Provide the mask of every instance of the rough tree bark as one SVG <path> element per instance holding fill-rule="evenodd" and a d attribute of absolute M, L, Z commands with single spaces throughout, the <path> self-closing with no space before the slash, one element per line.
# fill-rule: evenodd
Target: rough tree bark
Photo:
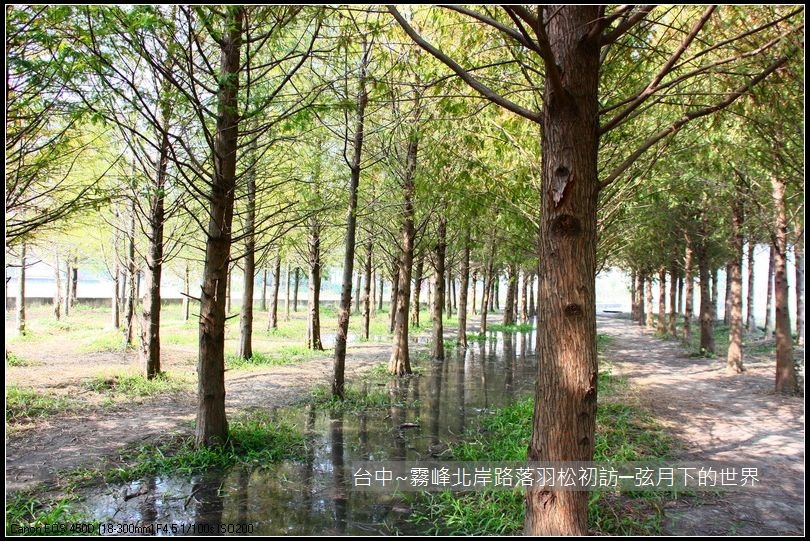
<path fill-rule="evenodd" d="M 347 220 L 342 288 L 335 345 L 334 368 L 332 386 L 332 394 L 342 400 L 344 396 L 344 373 L 347 337 L 352 301 L 352 275 L 354 271 L 354 261 L 356 242 L 358 191 L 361 170 L 362 148 L 364 136 L 364 124 L 365 110 L 368 100 L 366 89 L 366 79 L 369 50 L 367 42 L 363 38 L 362 43 L 363 53 L 358 81 L 357 108 L 355 112 L 355 128 L 353 144 L 353 153 L 350 169 L 349 200 L 347 214 Z M 358 281 L 356 289 L 357 303 L 357 311 L 359 312 L 360 273 L 357 274 Z"/>
<path fill-rule="evenodd" d="M 513 264 L 508 267 L 507 288 L 507 293 L 504 307 L 503 322 L 504 325 L 515 325 L 515 296 L 515 290 L 517 283 L 517 267 Z"/>
<path fill-rule="evenodd" d="M 803 348 L 804 344 L 805 325 L 804 314 L 804 297 L 805 293 L 804 284 L 804 234 L 803 225 L 797 226 L 797 239 L 794 246 L 795 260 L 796 294 L 796 311 L 797 345 Z"/>
<path fill-rule="evenodd" d="M 659 271 L 659 288 L 658 311 L 658 316 L 657 331 L 660 335 L 664 335 L 666 332 L 666 270 L 662 268 Z"/>
<path fill-rule="evenodd" d="M 754 267 L 755 244 L 749 238 L 747 250 L 747 278 L 746 317 L 746 331 L 753 334 L 756 330 L 754 307 L 754 280 L 755 276 Z"/>
<path fill-rule="evenodd" d="M 646 328 L 649 330 L 654 330 L 655 327 L 654 322 L 653 301 L 652 274 L 646 276 L 645 286 L 646 294 L 646 302 L 647 306 L 646 319 Z"/>
<path fill-rule="evenodd" d="M 470 256 L 470 231 L 468 227 L 465 231 L 464 242 L 462 252 L 460 275 L 460 286 L 458 312 L 458 344 L 460 348 L 467 348 L 468 344 L 466 331 L 467 319 L 467 305 L 468 295 Z"/>
<path fill-rule="evenodd" d="M 446 248 L 446 220 L 443 216 L 439 218 L 437 228 L 437 240 L 434 249 L 434 255 L 433 259 L 434 269 L 434 293 L 432 311 L 432 333 L 431 354 L 434 360 L 444 361 L 443 331 L 443 316 L 442 312 L 444 307 L 445 287 L 444 277 L 446 272 L 445 266 Z"/>
<path fill-rule="evenodd" d="M 715 353 L 715 343 L 713 334 L 715 318 L 710 290 L 710 283 L 712 279 L 712 274 L 709 267 L 708 251 L 705 245 L 705 232 L 701 231 L 700 240 L 695 243 L 694 250 L 697 261 L 699 274 L 700 300 L 700 352 L 705 355 Z"/>
<path fill-rule="evenodd" d="M 529 461 L 577 460 L 586 461 L 593 459 L 597 387 L 595 289 L 597 232 L 596 208 L 599 185 L 597 170 L 598 128 L 598 99 L 600 48 L 597 40 L 584 39 L 585 31 L 600 15 L 598 6 L 559 6 L 545 23 L 548 40 L 554 51 L 553 63 L 564 68 L 556 72 L 555 84 L 545 84 L 542 136 L 542 201 L 540 243 L 540 319 L 538 323 L 538 376 L 532 435 L 528 456 Z M 547 489 L 527 491 L 527 513 L 524 532 L 530 535 L 551 534 L 587 534 L 587 492 L 562 491 Z"/>
<path fill-rule="evenodd" d="M 315 217 L 311 217 L 309 229 L 309 291 L 308 314 L 307 337 L 307 348 L 314 350 L 323 350 L 320 334 L 320 294 L 321 272 L 320 241 L 320 225 Z"/>
<path fill-rule="evenodd" d="M 26 330 L 25 292 L 26 270 L 26 244 L 24 241 L 20 246 L 20 269 L 18 277 L 16 307 L 16 327 L 17 333 L 21 336 L 25 334 Z"/>
<path fill-rule="evenodd" d="M 198 378 L 198 407 L 195 438 L 197 447 L 209 446 L 224 442 L 227 438 L 228 426 L 225 411 L 224 359 L 226 285 L 231 242 L 239 122 L 238 101 L 241 37 L 245 12 L 243 6 L 224 6 L 226 22 L 220 40 L 220 73 L 217 97 L 217 121 L 213 155 L 214 171 L 209 198 L 209 222 L 206 241 L 206 253 L 200 299 Z"/>
<path fill-rule="evenodd" d="M 420 295 L 422 286 L 424 269 L 424 253 L 421 251 L 416 261 L 414 272 L 414 288 L 411 312 L 411 326 L 416 327 L 420 327 L 420 322 L 419 318 L 420 310 Z"/>
<path fill-rule="evenodd" d="M 639 325 L 645 325 L 647 312 L 646 312 L 644 291 L 644 287 L 647 279 L 643 273 L 639 273 L 637 278 L 636 289 L 636 296 L 638 305 L 637 320 Z"/>
<path fill-rule="evenodd" d="M 776 392 L 791 394 L 798 392 L 799 388 L 795 369 L 788 300 L 787 263 L 787 223 L 785 203 L 785 183 L 782 177 L 777 174 L 771 177 L 775 215 L 773 238 L 774 266 L 774 284 L 776 352 L 776 367 L 775 388 Z"/>
<path fill-rule="evenodd" d="M 452 270 L 449 265 L 446 268 L 446 286 L 444 292 L 446 313 L 446 317 L 448 320 L 452 317 L 453 311 L 452 300 L 451 296 L 453 278 L 452 277 Z"/>
<path fill-rule="evenodd" d="M 160 121 L 163 127 L 158 153 L 158 159 L 154 182 L 150 189 L 148 223 L 146 269 L 146 295 L 142 304 L 141 355 L 147 378 L 152 379 L 161 372 L 160 353 L 161 282 L 164 252 L 165 196 L 168 179 L 168 167 L 171 151 L 171 146 L 168 131 L 172 115 L 170 100 L 162 100 Z M 162 95 L 169 94 L 169 81 L 164 79 Z"/>
<path fill-rule="evenodd" d="M 770 338 L 773 331 L 773 301 L 774 283 L 775 261 L 775 250 L 773 244 L 773 240 L 769 244 L 769 262 L 767 278 L 767 289 L 765 314 L 764 333 L 766 338 Z"/>
<path fill-rule="evenodd" d="M 684 312 L 683 339 L 684 343 L 688 345 L 691 339 L 691 327 L 693 315 L 693 300 L 694 294 L 693 289 L 694 285 L 693 276 L 693 253 L 691 237 L 687 232 L 685 235 L 685 248 L 684 263 L 685 275 L 684 279 L 685 283 L 685 303 Z"/>
<path fill-rule="evenodd" d="M 363 339 L 369 340 L 369 332 L 371 315 L 374 304 L 374 293 L 372 290 L 372 286 L 375 282 L 372 271 L 373 238 L 370 236 L 366 243 L 366 255 L 364 267 L 365 280 L 363 314 Z"/>
<path fill-rule="evenodd" d="M 54 275 L 55 281 L 55 290 L 53 300 L 53 311 L 58 322 L 61 318 L 61 279 L 60 260 L 58 252 L 55 257 Z M 114 328 L 120 328 L 120 323 L 118 319 L 118 275 L 117 262 L 114 282 L 116 290 L 113 296 L 115 303 L 115 311 Z"/>
<path fill-rule="evenodd" d="M 414 245 L 414 210 L 413 201 L 415 190 L 414 175 L 417 161 L 418 149 L 418 138 L 412 133 L 407 149 L 405 169 L 402 185 L 403 197 L 401 239 L 401 257 L 399 267 L 398 288 L 396 299 L 396 307 L 392 307 L 392 312 L 395 312 L 395 324 L 392 351 L 389 363 L 389 372 L 400 376 L 411 373 L 408 339 L 408 313 Z"/>
<path fill-rule="evenodd" d="M 677 309 L 677 313 L 683 313 L 684 309 L 684 283 L 683 274 L 679 272 L 677 282 L 678 292 Z"/>
<path fill-rule="evenodd" d="M 240 342 L 238 355 L 243 359 L 248 360 L 252 358 L 253 305 L 255 270 L 255 230 L 256 208 L 256 144 L 254 139 L 250 146 L 250 152 L 252 164 L 246 174 L 246 205 L 244 223 L 245 247 L 242 306 L 240 312 Z"/>
<path fill-rule="evenodd" d="M 485 265 L 486 265 L 482 279 L 482 288 L 483 286 L 480 314 L 480 325 L 479 334 L 484 335 L 487 329 L 487 318 L 488 312 L 487 308 L 491 303 L 491 294 L 494 277 L 494 262 L 496 250 L 496 242 L 494 236 L 490 242 L 490 250 Z"/>
<path fill-rule="evenodd" d="M 718 313 L 719 294 L 718 292 L 719 276 L 719 270 L 715 267 L 711 272 L 711 315 L 713 322 L 719 321 L 718 320 L 719 311 Z"/>
<path fill-rule="evenodd" d="M 731 299 L 731 287 L 732 287 L 730 278 L 731 274 L 731 264 L 726 264 L 725 271 L 725 276 L 726 282 L 725 286 L 724 303 L 724 310 L 723 325 L 730 325 Z"/>
<path fill-rule="evenodd" d="M 677 336 L 676 329 L 676 325 L 677 301 L 676 297 L 677 293 L 677 268 L 675 262 L 671 262 L 669 276 L 670 274 L 669 303 L 669 313 L 667 329 L 667 333 L 669 337 L 674 338 Z"/>
<path fill-rule="evenodd" d="M 272 329 L 278 329 L 278 305 L 281 271 L 280 273 L 281 261 L 281 257 L 278 253 L 274 261 L 273 274 L 272 278 L 273 282 L 271 300 L 268 321 L 268 331 Z"/>
<path fill-rule="evenodd" d="M 744 371 L 743 364 L 742 339 L 743 332 L 742 309 L 742 284 L 743 232 L 744 213 L 743 209 L 742 194 L 738 189 L 738 193 L 731 205 L 732 219 L 731 243 L 732 253 L 732 258 L 727 265 L 727 278 L 730 288 L 726 305 L 728 311 L 727 318 L 730 326 L 729 333 L 729 344 L 727 352 L 727 371 L 734 373 L 740 373 Z"/>
<path fill-rule="evenodd" d="M 125 318 L 125 325 L 124 338 L 126 347 L 132 345 L 133 341 L 135 318 L 137 292 L 135 254 L 135 202 L 133 198 L 130 203 L 130 219 L 128 235 L 127 277 L 128 291 Z"/>

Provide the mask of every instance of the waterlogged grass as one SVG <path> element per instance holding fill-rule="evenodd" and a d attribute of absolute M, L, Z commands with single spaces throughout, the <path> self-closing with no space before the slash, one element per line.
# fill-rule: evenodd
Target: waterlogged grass
<path fill-rule="evenodd" d="M 162 372 L 152 379 L 148 379 L 142 375 L 130 375 L 96 376 L 82 384 L 86 389 L 101 393 L 117 396 L 123 396 L 131 398 L 152 396 L 165 393 L 176 393 L 187 389 L 190 382 L 177 376 Z"/>
<path fill-rule="evenodd" d="M 528 332 L 534 330 L 535 326 L 529 323 L 518 323 L 509 325 L 499 324 L 490 324 L 486 327 L 488 331 L 497 332 L 507 332 L 511 333 L 518 332 Z"/>
<path fill-rule="evenodd" d="M 309 402 L 317 409 L 331 411 L 354 412 L 382 410 L 392 407 L 415 407 L 418 403 L 412 399 L 405 401 L 395 393 L 392 393 L 385 389 L 375 388 L 368 389 L 364 388 L 359 389 L 354 386 L 347 386 L 344 391 L 344 400 L 332 397 L 331 388 L 327 386 L 319 386 L 311 392 Z"/>
<path fill-rule="evenodd" d="M 467 535 L 498 535 L 518 533 L 523 526 L 525 515 L 524 497 L 522 491 L 490 491 L 462 494 L 443 492 L 418 496 L 414 503 L 413 522 L 427 525 L 429 533 Z M 638 407 L 617 403 L 604 403 L 597 408 L 597 425 L 594 461 L 628 461 L 665 459 L 670 451 L 670 441 L 663 428 Z M 452 460 L 465 461 L 524 461 L 531 434 L 531 423 L 534 404 L 531 398 L 498 410 L 494 416 L 483 419 L 479 429 L 470 433 L 470 440 L 451 447 Z M 654 492 L 645 492 L 618 494 L 594 491 L 589 500 L 589 527 L 602 534 L 643 535 L 659 533 L 663 518 L 661 503 L 664 495 Z M 600 396 L 607 396 L 624 384 L 605 370 L 599 377 Z"/>
<path fill-rule="evenodd" d="M 147 445 L 124 453 L 120 458 L 122 465 L 104 471 L 106 481 L 126 482 L 150 475 L 181 474 L 192 475 L 214 469 L 224 469 L 243 464 L 259 467 L 284 460 L 299 460 L 305 455 L 306 441 L 303 435 L 293 426 L 273 420 L 266 412 L 256 411 L 235 416 L 230 422 L 228 438 L 221 446 L 197 449 L 191 436 L 175 437 L 160 445 Z"/>
<path fill-rule="evenodd" d="M 68 398 L 40 393 L 31 388 L 19 387 L 15 385 L 8 385 L 6 389 L 6 404 L 5 408 L 7 425 L 18 424 L 40 418 L 54 415 L 58 413 L 76 409 L 78 405 L 75 401 Z"/>

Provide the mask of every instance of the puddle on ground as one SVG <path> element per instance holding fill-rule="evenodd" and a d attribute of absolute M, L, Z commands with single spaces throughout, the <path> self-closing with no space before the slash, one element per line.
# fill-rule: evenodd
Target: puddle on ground
<path fill-rule="evenodd" d="M 275 410 L 271 414 L 299 426 L 311 442 L 303 462 L 288 461 L 268 467 L 240 467 L 196 476 L 149 477 L 135 482 L 94 488 L 85 492 L 83 504 L 90 520 L 123 524 L 177 524 L 179 533 L 193 524 L 250 524 L 253 534 L 371 534 L 421 533 L 420 526 L 408 522 L 409 507 L 396 497 L 352 490 L 352 461 L 441 459 L 441 453 L 475 423 L 476 418 L 533 392 L 536 374 L 535 332 L 521 333 L 489 333 L 485 341 L 471 342 L 468 351 L 448 350 L 445 362 L 425 362 L 423 375 L 377 383 L 365 383 L 365 390 L 382 389 L 397 397 L 389 408 L 365 413 L 345 413 L 304 408 Z M 405 423 L 418 424 L 413 428 L 400 428 Z M 173 534 L 171 529 L 157 534 Z"/>

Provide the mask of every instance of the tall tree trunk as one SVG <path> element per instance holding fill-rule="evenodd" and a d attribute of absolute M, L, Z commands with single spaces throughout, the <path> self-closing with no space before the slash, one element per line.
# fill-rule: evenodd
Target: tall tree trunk
<path fill-rule="evenodd" d="M 683 274 L 679 272 L 677 280 L 678 295 L 677 306 L 677 313 L 683 314 L 684 310 L 684 279 Z"/>
<path fill-rule="evenodd" d="M 460 294 L 458 310 L 458 345 L 462 348 L 467 348 L 468 344 L 466 331 L 467 321 L 467 305 L 468 295 L 470 256 L 470 231 L 468 227 L 465 231 L 464 243 L 462 253 L 460 276 Z"/>
<path fill-rule="evenodd" d="M 290 296 L 291 290 L 291 263 L 287 257 L 285 268 L 285 314 L 284 321 L 290 321 L 290 314 L 291 300 Z M 266 270 L 265 272 L 265 282 L 266 280 Z"/>
<path fill-rule="evenodd" d="M 482 279 L 482 288 L 483 286 L 480 316 L 480 327 L 479 334 L 484 335 L 487 329 L 487 318 L 488 312 L 487 307 L 491 305 L 491 293 L 493 288 L 494 272 L 494 262 L 496 250 L 496 242 L 494 236 L 490 242 L 490 250 L 485 265 L 486 265 Z"/>
<path fill-rule="evenodd" d="M 75 307 L 78 301 L 78 257 L 74 255 L 74 260 L 73 264 L 71 280 L 72 281 L 70 303 L 71 307 Z"/>
<path fill-rule="evenodd" d="M 532 317 L 536 316 L 535 294 L 534 289 L 535 277 L 533 272 L 529 274 L 529 316 Z"/>
<path fill-rule="evenodd" d="M 773 302 L 774 282 L 775 260 L 775 250 L 772 241 L 769 245 L 769 262 L 767 280 L 767 287 L 766 302 L 765 317 L 764 332 L 766 338 L 770 338 L 773 331 Z"/>
<path fill-rule="evenodd" d="M 701 230 L 700 240 L 694 247 L 695 255 L 697 259 L 699 275 L 700 289 L 700 350 L 702 354 L 706 355 L 715 353 L 715 343 L 713 334 L 715 319 L 712 306 L 713 306 L 710 290 L 710 285 L 712 278 L 712 274 L 709 267 L 709 260 L 706 246 L 705 245 L 705 235 Z"/>
<path fill-rule="evenodd" d="M 504 325 L 515 325 L 515 289 L 517 282 L 517 267 L 513 264 L 508 267 L 507 288 L 507 294 L 504 308 L 503 321 Z"/>
<path fill-rule="evenodd" d="M 500 309 L 500 297 L 499 293 L 500 279 L 499 275 L 494 283 L 493 307 L 492 308 L 493 311 Z"/>
<path fill-rule="evenodd" d="M 232 311 L 232 283 L 233 269 L 236 263 L 229 265 L 229 267 L 226 278 L 226 314 L 230 314 Z"/>
<path fill-rule="evenodd" d="M 396 311 L 398 298 L 399 282 L 399 277 L 401 262 L 400 256 L 396 257 L 392 264 L 391 287 L 391 296 L 389 309 L 390 325 L 390 332 L 393 333 L 395 328 L 396 318 Z"/>
<path fill-rule="evenodd" d="M 715 267 L 711 272 L 711 317 L 714 322 L 718 321 L 718 317 L 719 313 L 718 311 L 719 295 L 718 290 L 719 274 L 719 270 Z"/>
<path fill-rule="evenodd" d="M 744 217 L 743 212 L 742 193 L 740 192 L 731 205 L 732 219 L 731 243 L 732 253 L 732 258 L 727 265 L 727 281 L 730 287 L 726 287 L 727 293 L 726 305 L 727 311 L 726 318 L 730 326 L 729 331 L 729 344 L 727 352 L 727 370 L 734 373 L 743 373 L 742 335 L 743 331 L 742 312 L 742 273 L 743 243 L 743 225 Z"/>
<path fill-rule="evenodd" d="M 434 360 L 440 361 L 444 361 L 443 328 L 443 311 L 445 292 L 445 283 L 444 278 L 446 271 L 445 267 L 446 247 L 446 219 L 442 215 L 439 219 L 437 227 L 437 240 L 434 250 L 434 294 L 432 310 L 432 345 L 431 354 Z"/>
<path fill-rule="evenodd" d="M 244 265 L 243 292 L 242 306 L 240 312 L 240 336 L 239 357 L 248 360 L 252 358 L 253 304 L 255 272 L 255 225 L 256 211 L 256 150 L 254 141 L 250 146 L 250 152 L 252 164 L 246 175 L 246 212 L 244 222 L 245 248 Z M 264 296 L 264 283 L 262 293 Z"/>
<path fill-rule="evenodd" d="M 652 284 L 653 278 L 651 273 L 650 275 L 646 276 L 646 302 L 648 307 L 646 315 L 646 328 L 650 330 L 655 330 L 653 303 L 653 291 Z"/>
<path fill-rule="evenodd" d="M 454 312 L 457 312 L 457 298 L 456 281 L 454 277 L 451 281 L 452 299 L 452 307 Z"/>
<path fill-rule="evenodd" d="M 186 262 L 185 267 L 185 278 L 184 282 L 185 294 L 183 301 L 183 307 L 184 321 L 188 321 L 190 316 L 190 275 L 188 262 Z"/>
<path fill-rule="evenodd" d="M 231 243 L 239 122 L 238 101 L 241 36 L 245 12 L 242 6 L 223 6 L 226 20 L 220 43 L 221 51 L 216 134 L 213 155 L 214 172 L 209 199 L 209 222 L 207 234 L 205 263 L 201 291 L 198 372 L 198 407 L 195 439 L 197 447 L 209 446 L 224 442 L 227 438 L 228 426 L 225 411 L 224 358 L 226 286 Z"/>
<path fill-rule="evenodd" d="M 411 312 L 411 326 L 416 327 L 420 327 L 420 322 L 419 318 L 420 310 L 420 295 L 423 281 L 424 263 L 424 254 L 423 252 L 417 257 L 414 273 L 414 288 Z"/>
<path fill-rule="evenodd" d="M 670 265 L 670 277 L 669 300 L 670 309 L 669 313 L 667 333 L 669 337 L 674 338 L 677 336 L 676 327 L 677 299 L 676 300 L 677 288 L 677 267 L 674 261 Z"/>
<path fill-rule="evenodd" d="M 157 173 L 153 187 L 155 192 L 150 198 L 148 222 L 149 230 L 146 263 L 146 295 L 142 304 L 141 355 L 147 379 L 152 379 L 161 373 L 160 352 L 161 283 L 164 252 L 165 194 L 168 179 L 168 166 L 171 150 L 168 132 L 163 130 L 160 143 Z M 168 130 L 171 119 L 171 106 L 168 100 L 164 100 L 161 109 L 161 120 L 164 130 Z M 169 91 L 169 81 L 165 80 L 162 95 L 167 95 Z"/>
<path fill-rule="evenodd" d="M 313 216 L 310 220 L 309 249 L 309 292 L 307 338 L 307 348 L 318 351 L 323 350 L 320 334 L 320 294 L 321 272 L 320 245 L 320 225 Z"/>
<path fill-rule="evenodd" d="M 359 271 L 356 275 L 356 281 L 353 298 L 355 307 L 354 312 L 358 314 L 360 313 L 361 301 L 360 293 L 362 286 L 362 275 Z"/>
<path fill-rule="evenodd" d="M 364 136 L 364 117 L 368 96 L 365 88 L 369 49 L 365 38 L 362 43 L 363 54 L 358 82 L 357 108 L 355 112 L 355 128 L 349 190 L 349 202 L 348 206 L 344 261 L 343 279 L 336 337 L 332 389 L 333 396 L 343 399 L 344 395 L 344 381 L 345 359 L 348 329 L 352 302 L 352 279 L 356 242 L 356 235 L 358 191 L 361 170 L 362 148 Z M 357 298 L 356 306 L 358 313 L 360 308 L 359 298 L 360 294 L 360 273 L 357 274 L 358 281 L 355 294 Z"/>
<path fill-rule="evenodd" d="M 121 300 L 119 295 L 120 287 L 120 237 L 119 230 L 120 214 L 117 204 L 114 207 L 115 224 L 113 228 L 113 233 L 112 248 L 114 261 L 112 275 L 114 289 L 111 298 L 111 320 L 113 329 L 120 330 L 120 322 Z M 58 297 L 55 298 L 55 310 L 58 321 L 59 318 Z M 59 288 L 59 273 L 57 272 L 57 296 Z M 58 271 L 58 262 L 57 264 L 57 271 Z"/>
<path fill-rule="evenodd" d="M 55 257 L 54 275 L 55 281 L 55 290 L 53 300 L 53 312 L 58 322 L 61 318 L 61 277 L 60 260 L 58 252 Z M 117 263 L 116 266 L 115 284 L 116 290 L 113 297 L 115 303 L 115 313 L 116 319 L 114 320 L 115 328 L 118 328 L 120 325 L 117 318 L 118 312 L 117 308 L 118 298 L 118 286 Z"/>
<path fill-rule="evenodd" d="M 528 455 L 528 461 L 589 461 L 593 459 L 597 388 L 595 288 L 597 231 L 596 208 L 599 185 L 597 173 L 598 123 L 599 44 L 592 40 L 583 39 L 585 31 L 601 15 L 598 6 L 559 6 L 544 24 L 554 56 L 552 62 L 561 67 L 557 84 L 545 84 L 542 135 L 542 201 L 540 233 L 540 320 L 537 326 L 537 381 L 532 434 Z M 526 491 L 527 509 L 524 533 L 531 535 L 587 535 L 588 493 L 547 489 Z"/>
<path fill-rule="evenodd" d="M 646 325 L 646 317 L 647 313 L 645 305 L 644 287 L 646 282 L 646 277 L 643 273 L 639 273 L 637 278 L 636 289 L 636 296 L 638 304 L 637 311 L 638 309 L 638 325 Z"/>
<path fill-rule="evenodd" d="M 453 310 L 451 294 L 452 288 L 452 270 L 448 265 L 446 268 L 446 287 L 444 291 L 445 304 L 446 308 L 446 316 L 448 320 L 452 318 Z"/>
<path fill-rule="evenodd" d="M 754 333 L 756 329 L 754 306 L 754 280 L 755 276 L 754 267 L 755 244 L 749 238 L 747 250 L 747 284 L 746 313 L 746 331 L 749 333 Z"/>
<path fill-rule="evenodd" d="M 24 335 L 26 331 L 25 293 L 26 257 L 26 244 L 24 241 L 20 247 L 20 270 L 18 278 L 18 287 L 16 303 L 16 329 L 19 335 Z"/>
<path fill-rule="evenodd" d="M 293 311 L 296 312 L 298 311 L 298 296 L 300 280 L 300 267 L 295 267 L 294 277 L 293 304 Z"/>
<path fill-rule="evenodd" d="M 797 239 L 794 246 L 795 260 L 796 292 L 796 313 L 797 345 L 803 348 L 804 344 L 805 323 L 804 316 L 804 297 L 805 293 L 804 286 L 804 235 L 803 226 L 797 226 Z"/>
<path fill-rule="evenodd" d="M 488 299 L 489 299 L 488 308 L 488 313 L 494 313 L 495 311 L 496 298 L 498 294 L 498 285 L 500 278 L 499 274 L 493 274 L 491 281 L 489 282 L 491 290 Z"/>
<path fill-rule="evenodd" d="M 132 345 L 133 341 L 136 307 L 137 291 L 135 253 L 135 201 L 134 198 L 130 201 L 130 219 L 128 237 L 128 274 L 127 278 L 128 290 L 125 320 L 125 332 L 124 337 L 126 346 Z"/>
<path fill-rule="evenodd" d="M 666 334 L 666 270 L 662 268 L 659 271 L 659 285 L 658 314 L 657 332 L 661 335 Z"/>
<path fill-rule="evenodd" d="M 730 325 L 731 300 L 731 281 L 730 277 L 732 270 L 731 272 L 730 264 L 726 264 L 725 274 L 726 282 L 724 300 L 724 314 L 723 321 L 724 325 Z"/>
<path fill-rule="evenodd" d="M 364 267 L 365 281 L 363 315 L 363 339 L 369 340 L 369 332 L 371 315 L 374 304 L 374 294 L 372 290 L 372 286 L 375 282 L 372 272 L 373 237 L 369 237 L 366 243 L 366 257 Z"/>
<path fill-rule="evenodd" d="M 473 271 L 472 276 L 471 282 L 472 282 L 471 286 L 472 300 L 472 314 L 475 315 L 477 314 L 476 305 L 476 299 L 477 277 L 477 271 Z"/>
<path fill-rule="evenodd" d="M 778 174 L 771 177 L 775 215 L 773 238 L 774 268 L 774 284 L 776 352 L 776 366 L 775 389 L 777 393 L 795 393 L 799 390 L 793 355 L 793 350 L 788 299 L 787 264 L 787 222 L 785 204 L 785 182 Z"/>
<path fill-rule="evenodd" d="M 630 288 L 631 300 L 631 321 L 637 320 L 638 314 L 638 306 L 636 292 L 637 273 L 633 269 L 630 274 L 631 282 Z"/>
<path fill-rule="evenodd" d="M 70 255 L 68 254 L 65 260 L 65 286 L 64 309 L 64 313 L 65 317 L 69 316 L 70 310 L 70 301 L 71 295 L 70 291 L 71 287 L 70 259 Z"/>
<path fill-rule="evenodd" d="M 274 260 L 273 275 L 273 281 L 271 301 L 268 319 L 268 331 L 272 329 L 278 329 L 278 298 L 279 298 L 281 257 L 279 252 Z"/>
<path fill-rule="evenodd" d="M 684 278 L 685 284 L 685 301 L 684 314 L 683 337 L 684 343 L 688 345 L 691 339 L 691 327 L 693 315 L 694 288 L 693 273 L 693 251 L 691 237 L 687 232 L 685 235 L 686 246 L 685 250 L 684 263 L 685 274 Z"/>
<path fill-rule="evenodd" d="M 418 139 L 414 133 L 409 140 L 407 151 L 405 172 L 402 185 L 404 198 L 403 203 L 403 222 L 401 232 L 402 237 L 401 254 L 395 315 L 396 315 L 392 352 L 389 364 L 389 372 L 400 376 L 411 373 L 408 338 L 408 313 L 414 245 L 414 210 L 413 201 L 415 189 L 414 176 L 417 161 L 418 147 Z"/>
<path fill-rule="evenodd" d="M 521 320 L 523 323 L 527 322 L 529 317 L 528 300 L 528 287 L 529 277 L 528 273 L 524 271 L 522 276 L 521 299 L 520 306 L 521 304 Z"/>
<path fill-rule="evenodd" d="M 384 290 L 384 275 L 381 269 L 380 273 L 378 285 L 378 291 L 379 297 L 377 309 L 381 312 L 383 308 Z"/>
<path fill-rule="evenodd" d="M 260 301 L 260 307 L 261 311 L 267 311 L 267 304 L 266 300 L 267 300 L 266 294 L 267 286 L 267 269 L 263 267 L 262 272 L 262 285 Z M 289 262 L 288 265 L 289 268 Z"/>

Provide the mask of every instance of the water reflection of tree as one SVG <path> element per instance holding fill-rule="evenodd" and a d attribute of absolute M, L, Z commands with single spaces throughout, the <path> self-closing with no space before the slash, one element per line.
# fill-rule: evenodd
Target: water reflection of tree
<path fill-rule="evenodd" d="M 457 434 L 460 436 L 464 433 L 466 422 L 466 403 L 465 388 L 466 366 L 466 361 L 468 354 L 473 355 L 472 349 L 462 348 L 458 348 L 456 360 L 456 383 L 458 399 L 458 415 L 456 416 L 458 420 Z"/>
<path fill-rule="evenodd" d="M 218 472 L 209 472 L 197 480 L 192 487 L 192 496 L 198 503 L 196 507 L 196 516 L 194 522 L 199 525 L 201 524 L 206 526 L 205 530 L 196 532 L 208 535 L 218 534 L 218 526 L 223 523 L 224 500 L 221 492 L 221 488 L 223 483 L 223 475 Z"/>
<path fill-rule="evenodd" d="M 330 414 L 331 459 L 333 465 L 335 497 L 334 498 L 334 510 L 335 526 L 338 533 L 345 533 L 347 524 L 347 495 L 349 490 L 346 483 L 344 457 L 343 411 L 332 410 Z"/>

